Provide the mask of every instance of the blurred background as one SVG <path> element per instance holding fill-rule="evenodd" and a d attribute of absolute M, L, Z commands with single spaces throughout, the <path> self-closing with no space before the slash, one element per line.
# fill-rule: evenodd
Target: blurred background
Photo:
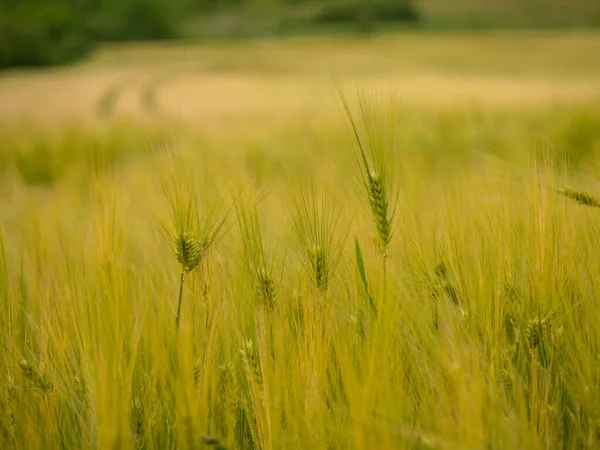
<path fill-rule="evenodd" d="M 0 67 L 53 65 L 72 61 L 87 55 L 104 42 L 140 40 L 243 38 L 269 37 L 329 32 L 353 32 L 370 33 L 386 29 L 405 28 L 426 30 L 445 29 L 526 28 L 587 28 L 600 26 L 600 2 L 591 0 L 280 0 L 3 0 L 0 5 Z"/>
<path fill-rule="evenodd" d="M 68 120 L 86 121 L 119 117 L 188 120 L 214 129 L 241 124 L 246 126 L 283 119 L 294 121 L 331 117 L 332 108 L 340 108 L 332 84 L 332 75 L 345 87 L 361 82 L 389 86 L 412 106 L 502 105 L 526 105 L 598 99 L 600 72 L 600 1 L 594 0 L 111 0 L 5 0 L 0 3 L 0 120 L 33 119 L 44 123 Z"/>

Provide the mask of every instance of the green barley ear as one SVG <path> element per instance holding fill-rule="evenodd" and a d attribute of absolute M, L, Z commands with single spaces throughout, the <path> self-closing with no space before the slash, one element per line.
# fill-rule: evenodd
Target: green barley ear
<path fill-rule="evenodd" d="M 308 256 L 314 277 L 315 284 L 319 291 L 325 291 L 329 282 L 328 265 L 327 257 L 323 248 L 321 247 L 314 247 L 309 250 L 309 256 Z"/>
<path fill-rule="evenodd" d="M 363 196 L 365 196 L 375 223 L 379 250 L 385 259 L 393 234 L 399 191 L 397 187 L 394 158 L 394 125 L 392 116 L 380 115 L 378 109 L 371 105 L 364 89 L 359 91 L 359 107 L 365 136 L 362 137 L 347 100 L 338 87 L 338 91 L 355 139 L 357 164 L 360 172 L 360 186 Z M 388 108 L 392 111 L 391 102 Z"/>
<path fill-rule="evenodd" d="M 271 272 L 263 268 L 257 269 L 256 276 L 257 294 L 259 303 L 265 310 L 269 311 L 273 310 L 275 301 L 275 283 Z"/>
<path fill-rule="evenodd" d="M 440 260 L 440 261 L 436 266 L 434 270 L 435 273 L 438 278 L 442 280 L 446 280 L 448 275 L 448 270 L 444 260 Z"/>
<path fill-rule="evenodd" d="M 52 385 L 45 375 L 40 373 L 38 369 L 36 368 L 30 363 L 24 359 L 21 359 L 19 362 L 20 369 L 25 378 L 26 378 L 36 387 L 43 391 L 48 392 L 52 389 Z"/>
<path fill-rule="evenodd" d="M 165 234 L 169 236 L 175 256 L 181 267 L 176 319 L 176 331 L 179 327 L 184 283 L 188 274 L 204 261 L 208 253 L 220 237 L 227 218 L 232 208 L 225 210 L 222 206 L 222 200 L 217 198 L 207 201 L 199 198 L 195 177 L 190 162 L 181 154 L 163 154 L 163 163 L 167 170 L 167 175 L 162 181 L 163 190 L 166 196 L 170 212 L 171 225 L 164 227 Z"/>
<path fill-rule="evenodd" d="M 436 266 L 434 270 L 436 276 L 437 276 L 439 285 L 445 292 L 454 305 L 459 306 L 460 304 L 460 300 L 458 291 L 451 282 L 448 276 L 448 269 L 446 264 L 444 260 L 441 260 Z"/>
<path fill-rule="evenodd" d="M 309 193 L 302 196 L 296 200 L 296 212 L 292 223 L 295 234 L 300 243 L 302 259 L 306 268 L 310 275 L 311 280 L 318 291 L 323 294 L 327 291 L 332 279 L 344 247 L 347 230 L 338 235 L 338 226 L 340 215 L 340 210 L 330 206 L 325 199 L 323 191 L 318 197 L 313 184 Z"/>
<path fill-rule="evenodd" d="M 262 375 L 259 358 L 255 348 L 252 340 L 248 338 L 244 343 L 240 351 L 245 370 L 250 380 L 258 385 L 262 385 Z"/>
<path fill-rule="evenodd" d="M 556 191 L 560 194 L 582 205 L 593 207 L 600 208 L 600 200 L 590 194 L 583 191 L 579 191 L 567 188 Z"/>
<path fill-rule="evenodd" d="M 535 317 L 535 318 L 528 321 L 525 332 L 526 340 L 531 351 L 535 351 L 539 347 L 546 343 L 550 336 L 550 323 L 548 318 L 544 319 L 540 319 L 539 317 Z"/>
<path fill-rule="evenodd" d="M 177 235 L 174 239 L 174 249 L 177 260 L 181 265 L 182 269 L 186 272 L 192 271 L 200 262 L 202 258 L 202 252 L 203 250 L 198 242 L 186 233 L 182 233 L 181 235 Z"/>
<path fill-rule="evenodd" d="M 281 267 L 267 255 L 260 226 L 257 205 L 253 202 L 249 205 L 239 202 L 236 207 L 238 218 L 239 229 L 241 233 L 245 264 L 250 274 L 258 305 L 268 311 L 274 310 L 276 293 L 275 267 Z"/>
<path fill-rule="evenodd" d="M 208 436 L 206 435 L 202 437 L 202 440 L 205 445 L 214 447 L 217 450 L 227 450 L 227 448 L 224 443 L 223 443 L 217 438 L 212 436 Z"/>
<path fill-rule="evenodd" d="M 386 253 L 392 236 L 392 216 L 391 218 L 387 192 L 384 186 L 384 182 L 380 174 L 371 170 L 368 180 L 369 199 L 375 220 L 380 250 L 382 253 Z"/>

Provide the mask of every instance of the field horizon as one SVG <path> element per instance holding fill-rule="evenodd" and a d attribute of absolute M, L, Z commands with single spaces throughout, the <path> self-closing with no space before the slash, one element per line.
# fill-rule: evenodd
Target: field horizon
<path fill-rule="evenodd" d="M 357 82 L 377 87 L 388 86 L 406 106 L 439 108 L 500 106 L 526 107 L 579 102 L 592 103 L 600 101 L 600 65 L 594 55 L 600 53 L 600 33 L 589 31 L 526 31 L 518 32 L 487 31 L 483 32 L 398 33 L 363 39 L 340 36 L 320 39 L 303 37 L 232 44 L 154 43 L 106 45 L 85 61 L 68 67 L 38 70 L 16 70 L 0 73 L 0 118 L 4 122 L 29 119 L 40 122 L 96 122 L 108 119 L 178 121 L 194 124 L 207 123 L 214 128 L 220 122 L 269 121 L 276 109 L 278 117 L 290 117 L 291 121 L 316 115 L 322 118 L 340 112 L 333 80 L 350 93 Z"/>

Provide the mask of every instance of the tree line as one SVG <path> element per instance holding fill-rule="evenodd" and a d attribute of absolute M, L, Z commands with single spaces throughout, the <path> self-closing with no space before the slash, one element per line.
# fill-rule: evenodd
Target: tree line
<path fill-rule="evenodd" d="M 361 23 L 372 19 L 393 20 L 414 20 L 417 16 L 410 0 L 322 0 L 318 2 L 314 0 L 95 0 L 1 0 L 0 5 L 0 68 L 19 66 L 43 66 L 65 63 L 89 53 L 99 42 L 116 41 L 165 39 L 180 37 L 180 25 L 186 18 L 213 14 L 219 11 L 233 11 L 247 9 L 266 11 L 297 7 L 305 4 L 318 5 L 318 13 L 309 18 L 322 26 L 332 23 L 355 22 Z"/>

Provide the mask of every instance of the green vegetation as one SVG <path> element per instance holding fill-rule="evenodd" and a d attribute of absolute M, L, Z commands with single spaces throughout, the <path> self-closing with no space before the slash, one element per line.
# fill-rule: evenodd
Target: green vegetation
<path fill-rule="evenodd" d="M 401 28 L 422 29 L 472 29 L 591 28 L 600 26 L 600 3 L 590 0 L 513 0 L 495 1 L 461 0 L 455 1 L 437 0 L 170 0 L 7 0 L 0 4 L 0 68 L 19 66 L 43 66 L 67 63 L 87 55 L 102 43 L 117 41 L 176 39 L 259 38 L 318 33 L 369 33 Z"/>
<path fill-rule="evenodd" d="M 254 0 L 227 1 L 219 2 L 202 0 L 84 0 L 7 0 L 0 5 L 0 69 L 15 66 L 43 66 L 65 63 L 86 55 L 99 43 L 112 41 L 153 40 L 188 37 L 186 29 L 194 36 L 206 34 L 208 26 L 202 26 L 200 31 L 195 29 L 194 23 L 217 24 L 217 28 L 207 35 L 241 36 L 246 33 L 257 34 L 275 31 L 273 27 L 292 30 L 310 22 L 320 27 L 336 24 L 356 29 L 373 29 L 379 22 L 392 22 L 413 21 L 418 18 L 417 10 L 407 1 L 378 0 L 374 2 L 364 2 L 352 0 L 319 2 L 298 0 L 289 5 L 285 2 L 265 2 Z M 234 28 L 220 28 L 220 16 L 234 13 Z M 236 23 L 239 18 L 243 18 L 244 23 Z"/>
<path fill-rule="evenodd" d="M 115 40 L 158 39 L 170 38 L 176 36 L 175 13 L 168 2 L 149 0 L 102 0 L 98 1 L 88 0 L 67 1 L 63 0 L 7 0 L 0 5 L 0 68 L 16 66 L 44 66 L 64 63 L 88 54 L 98 42 Z"/>
<path fill-rule="evenodd" d="M 504 0 L 500 1 L 486 0 L 423 0 L 421 3 L 426 21 L 426 26 L 436 28 L 460 28 L 477 29 L 500 28 L 518 29 L 537 28 L 583 28 L 600 26 L 600 4 L 592 0 Z"/>

